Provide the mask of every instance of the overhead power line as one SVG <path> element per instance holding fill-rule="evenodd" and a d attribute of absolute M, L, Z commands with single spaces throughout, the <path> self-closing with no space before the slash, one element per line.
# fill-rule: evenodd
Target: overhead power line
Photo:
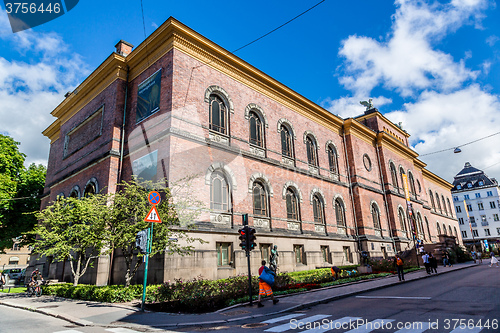
<path fill-rule="evenodd" d="M 445 149 L 429 153 L 419 155 L 420 157 L 430 155 L 439 153 L 447 151 L 452 150 L 480 141 L 491 137 L 496 135 L 500 134 L 500 132 L 498 132 L 481 138 L 467 143 L 450 148 Z"/>

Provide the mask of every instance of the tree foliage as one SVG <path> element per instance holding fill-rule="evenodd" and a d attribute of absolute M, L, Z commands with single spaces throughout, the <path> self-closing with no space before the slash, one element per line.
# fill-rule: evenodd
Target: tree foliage
<path fill-rule="evenodd" d="M 12 247 L 13 239 L 18 237 L 33 229 L 36 222 L 35 212 L 39 210 L 40 206 L 40 195 L 42 194 L 45 181 L 46 170 L 44 166 L 32 164 L 27 168 L 24 167 L 25 155 L 18 150 L 19 142 L 14 141 L 11 137 L 0 134 L 0 251 L 6 248 Z"/>

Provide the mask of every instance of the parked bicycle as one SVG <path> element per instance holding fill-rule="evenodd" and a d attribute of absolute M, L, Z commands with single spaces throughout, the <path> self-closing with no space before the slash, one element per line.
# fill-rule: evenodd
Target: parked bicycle
<path fill-rule="evenodd" d="M 44 281 L 33 281 L 29 283 L 27 287 L 27 293 L 28 297 L 31 297 L 35 295 L 36 297 L 40 297 L 42 294 L 42 284 L 44 284 Z"/>

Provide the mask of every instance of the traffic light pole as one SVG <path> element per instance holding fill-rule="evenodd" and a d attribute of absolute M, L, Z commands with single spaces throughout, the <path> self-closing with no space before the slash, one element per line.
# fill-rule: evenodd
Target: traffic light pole
<path fill-rule="evenodd" d="M 148 237 L 147 248 L 147 252 L 145 256 L 145 269 L 144 273 L 143 290 L 141 307 L 141 311 L 144 312 L 144 307 L 145 303 L 146 293 L 147 280 L 149 255 L 151 252 L 152 245 L 153 229 L 153 222 L 151 222 L 151 227 L 149 228 Z"/>
<path fill-rule="evenodd" d="M 250 300 L 249 305 L 251 306 L 253 305 L 252 292 L 252 286 L 251 275 L 250 258 L 250 251 L 246 251 L 247 260 L 248 268 L 249 287 L 249 294 Z"/>

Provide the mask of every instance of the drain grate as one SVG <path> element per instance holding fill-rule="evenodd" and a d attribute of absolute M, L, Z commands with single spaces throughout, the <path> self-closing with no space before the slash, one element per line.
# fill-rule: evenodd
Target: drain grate
<path fill-rule="evenodd" d="M 269 325 L 265 323 L 250 323 L 252 324 L 247 324 L 240 326 L 243 328 L 258 328 L 263 327 Z"/>

